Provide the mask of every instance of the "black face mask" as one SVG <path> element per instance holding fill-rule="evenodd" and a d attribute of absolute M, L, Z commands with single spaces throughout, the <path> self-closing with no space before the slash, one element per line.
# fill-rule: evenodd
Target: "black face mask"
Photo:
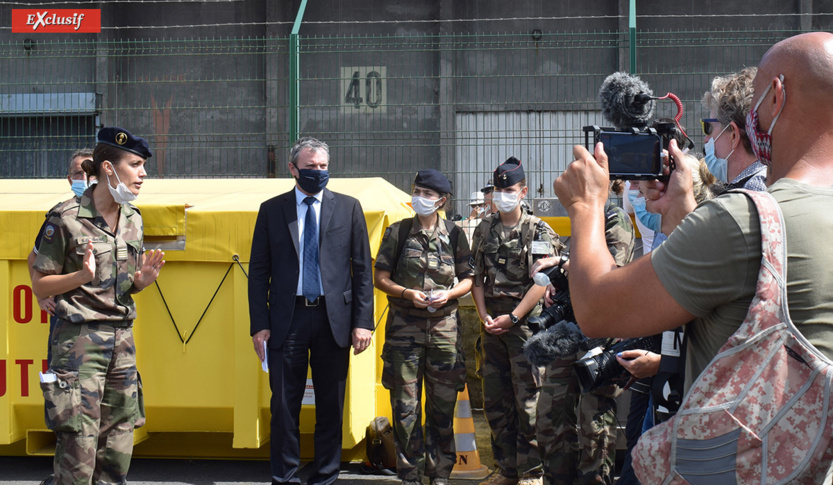
<path fill-rule="evenodd" d="M 325 188 L 329 179 L 329 174 L 328 170 L 299 169 L 296 164 L 299 175 L 296 180 L 301 189 L 310 194 L 316 194 Z"/>

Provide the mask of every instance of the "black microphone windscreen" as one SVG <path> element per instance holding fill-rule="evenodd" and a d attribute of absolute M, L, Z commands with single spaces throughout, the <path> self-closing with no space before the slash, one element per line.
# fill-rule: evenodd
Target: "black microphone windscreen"
<path fill-rule="evenodd" d="M 652 98 L 653 93 L 649 86 L 637 76 L 621 72 L 616 72 L 607 77 L 600 88 L 599 96 L 604 117 L 618 130 L 625 130 L 635 127 L 641 128 L 646 126 L 653 114 L 654 102 Z"/>
<path fill-rule="evenodd" d="M 545 366 L 555 360 L 575 355 L 580 349 L 579 343 L 585 338 L 576 324 L 562 320 L 546 330 L 533 335 L 524 345 L 524 353 L 528 361 L 537 366 Z"/>

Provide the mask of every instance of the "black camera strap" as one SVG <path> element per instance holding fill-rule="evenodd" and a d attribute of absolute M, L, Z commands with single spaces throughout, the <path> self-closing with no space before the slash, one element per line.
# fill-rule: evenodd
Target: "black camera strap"
<path fill-rule="evenodd" d="M 684 393 L 686 349 L 687 340 L 684 327 L 680 326 L 673 330 L 663 332 L 662 336 L 661 359 L 659 371 L 653 380 L 651 395 L 659 413 L 671 415 L 680 407 Z"/>

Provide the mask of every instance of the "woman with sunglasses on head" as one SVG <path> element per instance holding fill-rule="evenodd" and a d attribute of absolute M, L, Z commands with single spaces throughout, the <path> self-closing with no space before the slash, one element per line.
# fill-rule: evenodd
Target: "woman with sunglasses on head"
<path fill-rule="evenodd" d="M 375 262 L 375 286 L 387 294 L 390 308 L 385 329 L 385 342 L 382 356 L 384 363 L 382 383 L 390 392 L 394 434 L 397 456 L 397 473 L 403 485 L 420 485 L 423 476 L 430 477 L 432 485 L 446 485 L 456 460 L 453 427 L 454 409 L 458 392 L 464 389 L 466 373 L 457 314 L 458 299 L 470 291 L 473 277 L 468 239 L 461 229 L 449 221 L 440 218 L 437 211 L 446 207 L 451 196 L 451 183 L 443 174 L 432 169 L 418 171 L 412 186 L 412 206 L 417 216 L 391 224 L 386 231 Z M 424 438 L 421 417 L 423 384 L 425 388 L 425 427 Z"/>
<path fill-rule="evenodd" d="M 152 155 L 145 140 L 121 128 L 112 127 L 99 130 L 92 160 L 85 160 L 82 166 L 88 177 L 95 176 L 99 183 L 86 189 L 80 198 L 72 198 L 54 209 L 45 227 L 34 264 L 33 291 L 39 297 L 54 295 L 56 323 L 50 341 L 52 353 L 48 371 L 41 376 L 48 426 L 57 436 L 53 475 L 45 483 L 65 484 L 78 483 L 125 483 L 133 448 L 133 429 L 144 424 L 141 383 L 136 367 L 136 352 L 132 332 L 136 311 L 132 296 L 154 282 L 164 264 L 164 253 L 157 250 L 143 254 L 143 226 L 140 211 L 130 204 L 138 195 L 146 174 L 144 164 Z"/>

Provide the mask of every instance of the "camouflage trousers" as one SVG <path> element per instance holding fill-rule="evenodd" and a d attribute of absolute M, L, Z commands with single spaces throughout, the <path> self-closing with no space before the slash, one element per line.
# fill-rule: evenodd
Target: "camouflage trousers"
<path fill-rule="evenodd" d="M 391 308 L 386 325 L 385 340 L 382 357 L 384 362 L 382 383 L 390 392 L 392 419 L 397 456 L 397 472 L 400 479 L 419 481 L 423 475 L 433 478 L 448 478 L 456 461 L 453 425 L 454 411 L 458 392 L 464 389 L 466 375 L 464 357 L 461 346 L 456 308 L 457 304 L 431 313 L 424 310 Z M 425 423 L 423 436 L 421 399 L 425 386 Z"/>
<path fill-rule="evenodd" d="M 44 396 L 47 426 L 56 433 L 57 441 L 54 462 L 54 483 L 62 485 L 113 484 L 125 484 L 133 448 L 133 430 L 144 423 L 141 400 L 140 380 L 136 367 L 135 346 L 131 328 L 119 328 L 102 322 L 98 323 L 75 324 L 59 319 L 52 335 L 52 359 L 49 370 L 58 378 L 54 382 L 41 384 Z"/>
<path fill-rule="evenodd" d="M 544 468 L 544 482 L 548 485 L 566 485 L 592 483 L 612 483 L 615 464 L 616 440 L 616 397 L 622 392 L 620 387 L 613 385 L 604 386 L 589 393 L 581 394 L 578 380 L 572 366 L 576 358 L 556 360 L 546 367 L 544 381 L 538 404 L 538 440 Z"/>
<path fill-rule="evenodd" d="M 481 335 L 483 359 L 482 370 L 482 382 L 484 411 L 491 430 L 491 445 L 495 461 L 502 475 L 508 478 L 541 476 L 541 465 L 536 437 L 536 409 L 541 385 L 542 369 L 529 363 L 523 353 L 523 345 L 532 335 L 525 318 L 502 335 L 491 335 L 481 326 Z M 487 302 L 488 311 L 493 317 L 510 312 L 517 302 L 502 308 L 494 302 Z M 541 313 L 539 307 L 529 314 Z"/>

